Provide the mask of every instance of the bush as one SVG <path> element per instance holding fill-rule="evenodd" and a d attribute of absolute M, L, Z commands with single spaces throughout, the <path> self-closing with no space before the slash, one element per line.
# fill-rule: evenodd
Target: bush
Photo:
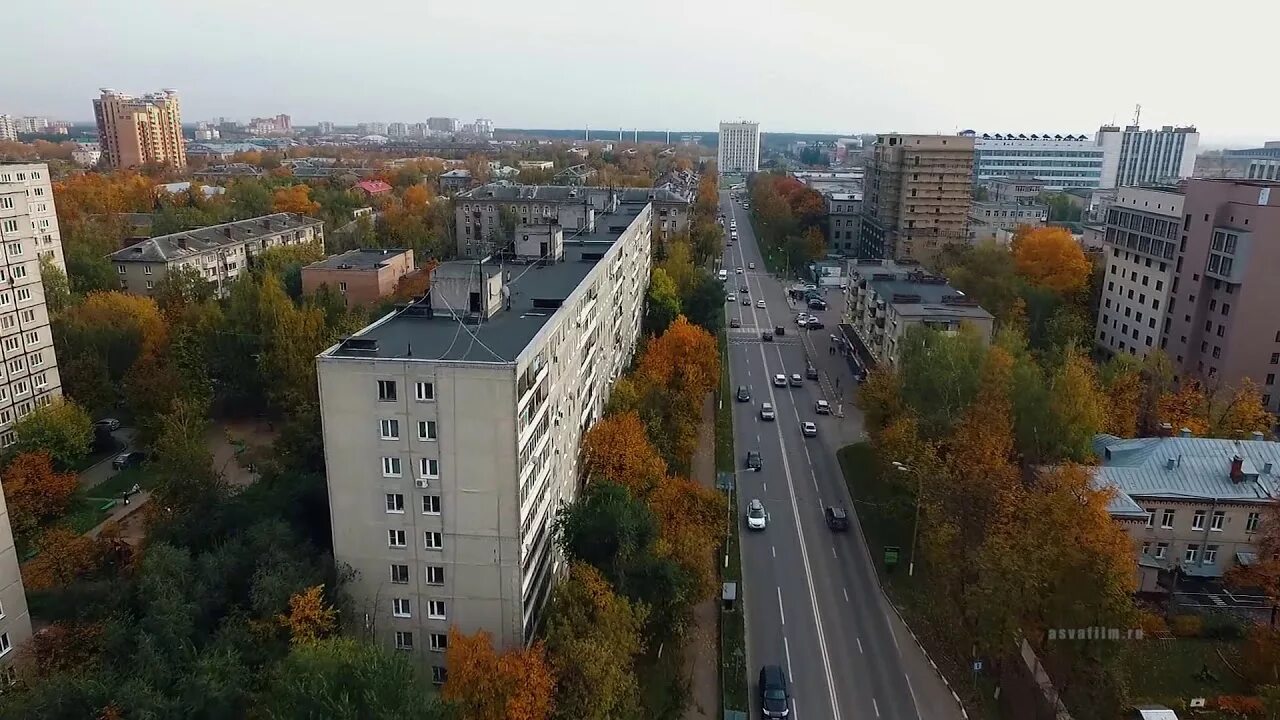
<path fill-rule="evenodd" d="M 1213 704 L 1215 708 L 1229 716 L 1245 718 L 1260 718 L 1264 716 L 1265 709 L 1262 701 L 1259 697 L 1245 696 L 1236 696 L 1224 695 L 1216 698 Z"/>
<path fill-rule="evenodd" d="M 1138 624 L 1143 633 L 1144 638 L 1154 639 L 1163 635 L 1169 632 L 1169 626 L 1163 616 L 1150 612 L 1144 611 L 1140 613 Z"/>
<path fill-rule="evenodd" d="M 1233 615 L 1226 613 L 1213 612 L 1205 615 L 1203 623 L 1203 636 L 1206 638 L 1224 640 L 1238 640 L 1243 638 L 1246 633 L 1244 621 Z"/>
<path fill-rule="evenodd" d="M 1197 637 L 1201 636 L 1203 628 L 1203 619 L 1198 615 L 1177 615 L 1172 618 L 1171 629 L 1172 633 L 1178 637 Z"/>

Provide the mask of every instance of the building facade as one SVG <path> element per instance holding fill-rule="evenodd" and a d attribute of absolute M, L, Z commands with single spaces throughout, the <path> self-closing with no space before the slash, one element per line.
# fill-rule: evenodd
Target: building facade
<path fill-rule="evenodd" d="M 358 571 L 349 589 L 362 606 L 366 625 L 382 644 L 415 653 L 443 681 L 445 640 L 452 626 L 467 634 L 486 629 L 502 647 L 519 647 L 531 640 L 563 560 L 555 547 L 553 525 L 558 509 L 575 498 L 579 486 L 579 443 L 582 435 L 602 414 L 613 383 L 625 370 L 640 338 L 644 296 L 649 276 L 653 209 L 625 205 L 602 219 L 596 232 L 567 239 L 546 251 L 536 242 L 505 265 L 489 261 L 444 262 L 434 270 L 428 297 L 387 316 L 320 354 L 317 364 L 335 560 Z"/>
<path fill-rule="evenodd" d="M 10 193 L 19 187 L 27 198 L 26 214 L 32 226 L 33 246 L 25 249 L 26 253 L 34 251 L 35 258 L 46 257 L 59 269 L 65 273 L 66 269 L 50 174 L 45 163 L 0 163 L 0 187 L 6 187 Z"/>
<path fill-rule="evenodd" d="M 302 292 L 309 294 L 325 285 L 342 296 L 347 307 L 371 305 L 392 294 L 402 278 L 416 271 L 412 249 L 353 249 L 303 267 L 301 271 Z"/>
<path fill-rule="evenodd" d="M 0 491 L 0 686 L 8 687 L 16 680 L 17 649 L 32 636 L 32 627 L 9 515 L 3 493 Z"/>
<path fill-rule="evenodd" d="M 272 247 L 305 243 L 313 243 L 323 247 L 323 221 L 294 213 L 276 213 L 269 215 L 155 237 L 135 243 L 108 256 L 118 273 L 120 289 L 133 294 L 152 296 L 168 273 L 185 268 L 192 268 L 222 293 L 228 283 L 247 271 L 255 254 Z"/>
<path fill-rule="evenodd" d="M 1194 175 L 1200 133 L 1193 127 L 1164 126 L 1159 130 L 1141 130 L 1138 125 L 1121 128 L 1117 126 L 1101 126 L 1095 139 L 1105 154 L 1099 187 L 1106 188 L 1152 184 L 1167 184 Z"/>
<path fill-rule="evenodd" d="M 974 153 L 973 138 L 960 136 L 883 134 L 877 137 L 865 191 L 859 257 L 925 261 L 947 245 L 967 242 L 968 214 L 971 202 Z"/>
<path fill-rule="evenodd" d="M 832 252 L 855 257 L 860 246 L 860 232 L 863 196 L 862 192 L 834 192 L 826 195 L 828 215 L 828 246 Z"/>
<path fill-rule="evenodd" d="M 170 166 L 179 171 L 186 167 L 185 143 L 182 131 L 179 101 L 176 91 L 168 89 L 139 97 L 122 94 L 110 89 L 102 89 L 100 97 L 92 101 L 100 140 L 100 146 L 109 165 L 114 168 L 140 167 L 151 163 Z"/>
<path fill-rule="evenodd" d="M 438 117 L 432 117 L 427 119 L 427 125 L 428 129 L 434 132 L 445 133 L 456 133 L 460 131 L 461 127 L 461 122 L 458 118 Z"/>
<path fill-rule="evenodd" d="M 760 134 L 758 122 L 720 122 L 719 127 L 717 162 L 719 173 L 750 173 L 759 171 Z"/>
<path fill-rule="evenodd" d="M 18 138 L 16 125 L 13 117 L 6 114 L 0 114 L 0 141 L 17 141 Z"/>
<path fill-rule="evenodd" d="M 988 134 L 978 135 L 970 133 L 974 140 L 975 165 L 974 170 L 975 181 L 981 182 L 1001 178 L 1012 178 L 1037 181 L 1043 185 L 1042 189 L 1059 190 L 1070 188 L 1095 188 L 1101 186 L 1105 149 L 1085 135 L 1018 135 Z"/>

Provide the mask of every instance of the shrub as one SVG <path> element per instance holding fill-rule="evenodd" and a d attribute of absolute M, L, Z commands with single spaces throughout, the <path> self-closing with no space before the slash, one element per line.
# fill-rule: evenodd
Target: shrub
<path fill-rule="evenodd" d="M 1246 629 L 1244 622 L 1236 616 L 1226 613 L 1215 612 L 1206 614 L 1203 624 L 1203 637 L 1208 638 L 1226 640 L 1238 640 L 1244 638 Z"/>
<path fill-rule="evenodd" d="M 1198 637 L 1202 634 L 1203 626 L 1203 621 L 1201 617 L 1197 615 L 1177 615 L 1172 618 L 1171 629 L 1172 633 L 1178 637 Z"/>
<path fill-rule="evenodd" d="M 1262 700 L 1258 697 L 1246 696 L 1236 696 L 1224 695 L 1216 698 L 1214 702 L 1215 708 L 1229 716 L 1245 718 L 1259 718 L 1263 717 L 1265 710 Z"/>
<path fill-rule="evenodd" d="M 1142 611 L 1139 616 L 1138 624 L 1145 638 L 1155 638 L 1169 632 L 1169 626 L 1163 616 L 1152 612 Z"/>

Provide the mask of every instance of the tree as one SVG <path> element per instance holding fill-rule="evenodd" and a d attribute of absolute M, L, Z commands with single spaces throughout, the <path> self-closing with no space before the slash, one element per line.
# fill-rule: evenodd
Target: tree
<path fill-rule="evenodd" d="M 53 261 L 49 255 L 40 255 L 40 276 L 43 284 L 45 300 L 50 315 L 55 317 L 72 303 L 72 295 L 68 277 Z"/>
<path fill-rule="evenodd" d="M 72 401 L 58 398 L 49 404 L 36 408 L 18 421 L 13 427 L 15 442 L 9 452 L 22 453 L 46 452 L 57 466 L 64 469 L 76 466 L 87 454 L 93 437 L 92 421 L 87 413 Z"/>
<path fill-rule="evenodd" d="M 652 550 L 658 534 L 658 527 L 653 515 L 642 499 L 636 497 L 622 485 L 605 481 L 589 484 L 579 497 L 558 516 L 555 523 L 557 541 L 569 559 L 588 563 L 600 571 L 610 584 L 624 594 L 629 592 L 628 574 L 639 559 Z"/>
<path fill-rule="evenodd" d="M 672 279 L 662 267 L 653 268 L 646 300 L 646 330 L 651 333 L 663 333 L 680 313 L 681 309 L 679 291 Z"/>
<path fill-rule="evenodd" d="M 1013 242 L 1012 251 L 1017 270 L 1031 285 L 1048 289 L 1058 293 L 1067 294 L 1078 292 L 1086 287 L 1092 268 L 1081 247 L 1066 229 L 1057 227 L 1034 228 Z"/>
<path fill-rule="evenodd" d="M 272 211 L 294 213 L 311 216 L 317 214 L 320 209 L 320 205 L 310 199 L 310 186 L 300 183 L 275 190 L 272 199 Z"/>
<path fill-rule="evenodd" d="M 1099 369 L 1099 376 L 1103 391 L 1107 399 L 1105 407 L 1106 415 L 1105 432 L 1124 438 L 1137 437 L 1142 413 L 1142 399 L 1145 389 L 1141 364 L 1128 354 L 1117 354 L 1105 362 Z"/>
<path fill-rule="evenodd" d="M 25 586 L 30 592 L 65 586 L 95 571 L 101 567 L 105 549 L 99 541 L 85 536 L 65 527 L 52 527 L 42 533 L 36 543 L 39 553 L 22 567 L 22 575 Z"/>
<path fill-rule="evenodd" d="M 543 720 L 549 716 L 554 703 L 555 679 L 540 643 L 500 653 L 494 651 L 490 634 L 482 630 L 468 637 L 453 626 L 450 630 L 446 658 L 449 674 L 442 693 L 443 698 L 454 705 L 466 720 Z"/>
<path fill-rule="evenodd" d="M 606 481 L 618 484 L 635 492 L 642 493 L 654 486 L 666 475 L 666 464 L 650 442 L 644 425 L 637 414 L 633 411 L 606 417 L 592 426 L 582 438 L 582 473 L 589 483 Z"/>
<path fill-rule="evenodd" d="M 1266 410 L 1257 386 L 1251 378 L 1245 377 L 1238 388 L 1231 392 L 1219 392 L 1214 394 L 1210 404 L 1209 433 L 1215 437 L 1238 438 L 1247 438 L 1255 431 L 1269 436 L 1275 426 L 1276 418 Z"/>
<path fill-rule="evenodd" d="M 315 642 L 333 634 L 337 627 L 337 612 L 324 598 L 324 584 L 308 587 L 305 591 L 294 594 L 289 600 L 289 612 L 278 617 L 279 623 L 289 631 L 291 642 L 296 645 Z"/>
<path fill-rule="evenodd" d="M 901 416 L 907 411 L 903 400 L 900 375 L 891 368 L 882 368 L 872 370 L 861 385 L 855 400 L 856 406 L 863 412 L 866 427 L 873 438 L 896 418 Z"/>
<path fill-rule="evenodd" d="M 103 639 L 103 625 L 95 623 L 72 623 L 56 622 L 33 634 L 22 650 L 23 666 L 37 678 L 47 678 L 58 673 L 72 672 L 91 664 L 100 650 Z"/>
<path fill-rule="evenodd" d="M 1193 435 L 1202 436 L 1207 435 L 1209 427 L 1207 421 L 1209 400 L 1203 386 L 1195 379 L 1186 379 L 1176 390 L 1166 391 L 1160 396 L 1158 406 L 1158 422 L 1171 424 L 1175 433 L 1184 428 L 1190 430 Z"/>
<path fill-rule="evenodd" d="M 682 299 L 683 312 L 689 321 L 712 334 L 718 333 L 723 324 L 724 310 L 724 285 L 708 270 L 699 267 L 696 273 L 694 286 L 690 294 Z"/>
<path fill-rule="evenodd" d="M 1051 388 L 1051 408 L 1055 417 L 1057 427 L 1052 436 L 1056 448 L 1049 457 L 1039 459 L 1047 461 L 1073 460 L 1079 462 L 1087 462 L 1093 458 L 1092 438 L 1104 428 L 1107 418 L 1105 397 L 1101 393 L 1092 364 L 1078 351 L 1073 348 L 1068 350 L 1061 366 L 1055 374 Z"/>
<path fill-rule="evenodd" d="M 77 477 L 72 473 L 59 473 L 54 471 L 50 455 L 45 452 L 28 452 L 15 456 L 3 471 L 3 487 L 12 525 L 16 534 L 31 533 L 44 521 L 63 515 L 69 506 L 71 499 L 78 487 Z"/>
<path fill-rule="evenodd" d="M 231 183 L 226 194 L 229 204 L 232 219 L 237 220 L 252 218 L 270 214 L 273 200 L 272 194 L 260 181 L 252 179 L 243 179 Z"/>
<path fill-rule="evenodd" d="M 940 438 L 946 435 L 952 425 L 977 394 L 982 364 L 986 351 L 983 339 L 975 330 L 965 329 L 952 336 L 919 326 L 911 326 L 902 341 L 898 369 L 901 380 L 901 395 L 905 404 L 919 419 L 923 436 L 930 438 Z"/>
<path fill-rule="evenodd" d="M 114 291 L 90 293 L 83 302 L 67 309 L 54 322 L 54 338 L 59 358 L 74 358 L 84 354 L 91 354 L 105 359 L 109 376 L 113 382 L 119 382 L 138 359 L 144 357 L 155 357 L 166 348 L 168 329 L 156 303 L 150 298 Z M 69 389 L 71 397 L 76 397 L 75 387 Z"/>

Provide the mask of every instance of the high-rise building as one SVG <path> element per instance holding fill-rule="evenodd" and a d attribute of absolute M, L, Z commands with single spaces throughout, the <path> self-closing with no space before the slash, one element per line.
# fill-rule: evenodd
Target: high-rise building
<path fill-rule="evenodd" d="M 493 137 L 494 133 L 494 127 L 492 119 L 480 118 L 474 122 L 476 134 L 482 138 L 489 139 Z"/>
<path fill-rule="evenodd" d="M 427 119 L 427 124 L 429 129 L 436 132 L 449 133 L 456 133 L 460 131 L 462 123 L 458 118 L 436 117 L 432 117 Z"/>
<path fill-rule="evenodd" d="M 1062 190 L 1070 188 L 1096 188 L 1101 186 L 1105 149 L 1093 140 L 1083 135 L 1029 135 L 978 134 L 968 131 L 960 135 L 973 137 L 975 152 L 974 180 L 980 182 L 1003 178 L 1014 178 L 1040 181 L 1046 190 Z"/>
<path fill-rule="evenodd" d="M 913 135 L 883 134 L 878 136 L 873 149 L 873 158 L 864 191 L 864 206 L 859 257 L 927 261 L 938 251 L 948 245 L 967 242 L 967 224 L 971 201 L 974 154 L 974 138 L 951 135 Z"/>
<path fill-rule="evenodd" d="M 17 128 L 13 117 L 6 114 L 0 114 L 0 141 L 17 141 Z"/>
<path fill-rule="evenodd" d="M 317 125 L 317 131 L 319 134 L 326 135 L 334 133 L 335 124 L 328 121 L 320 121 Z"/>
<path fill-rule="evenodd" d="M 656 210 L 644 197 L 600 217 L 595 231 L 571 232 L 555 224 L 519 229 L 505 258 L 442 262 L 433 272 L 429 294 L 319 354 L 317 367 L 335 560 L 357 570 L 350 589 L 370 631 L 385 644 L 423 654 L 438 682 L 444 676 L 442 646 L 451 626 L 468 633 L 486 629 L 502 647 L 521 646 L 532 637 L 563 560 L 555 545 L 553 526 L 556 509 L 573 500 L 581 483 L 578 464 L 582 434 L 602 416 L 614 381 L 626 370 L 640 336 Z"/>
<path fill-rule="evenodd" d="M 1158 130 L 1141 130 L 1138 125 L 1121 128 L 1116 126 L 1101 126 L 1095 141 L 1103 149 L 1104 159 L 1099 187 L 1106 188 L 1169 183 L 1193 176 L 1200 135 L 1194 126 L 1183 127 L 1165 126 Z"/>
<path fill-rule="evenodd" d="M 402 122 L 393 122 L 388 125 L 387 130 L 388 137 L 404 137 L 408 135 L 407 125 Z"/>
<path fill-rule="evenodd" d="M 139 167 L 151 163 L 168 165 L 182 170 L 186 165 L 185 143 L 183 138 L 179 103 L 176 91 L 169 89 L 139 97 L 122 94 L 110 89 L 102 89 L 100 97 L 93 101 L 101 147 L 109 165 L 115 168 Z"/>
<path fill-rule="evenodd" d="M 744 173 L 757 172 L 759 168 L 759 157 L 760 141 L 759 124 L 754 122 L 721 122 L 719 128 L 717 162 L 720 173 Z"/>

